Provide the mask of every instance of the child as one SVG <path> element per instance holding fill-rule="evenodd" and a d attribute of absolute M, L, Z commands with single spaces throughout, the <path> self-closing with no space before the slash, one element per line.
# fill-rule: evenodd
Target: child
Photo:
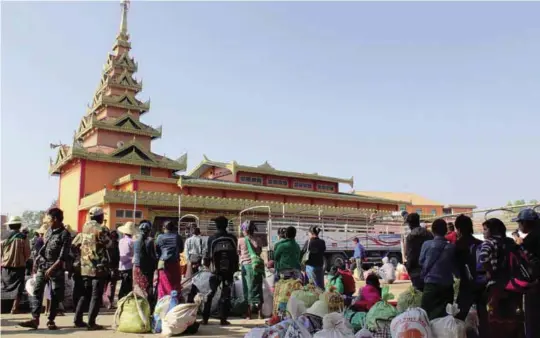
<path fill-rule="evenodd" d="M 359 290 L 359 295 L 356 300 L 352 307 L 356 311 L 366 312 L 376 303 L 381 300 L 382 290 L 380 286 L 380 282 L 378 278 L 375 274 L 369 274 L 366 279 L 366 285 Z"/>

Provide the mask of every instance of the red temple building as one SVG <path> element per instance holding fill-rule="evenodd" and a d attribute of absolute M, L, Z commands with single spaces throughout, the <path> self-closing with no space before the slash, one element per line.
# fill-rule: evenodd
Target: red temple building
<path fill-rule="evenodd" d="M 265 205 L 273 214 L 283 216 L 292 214 L 335 221 L 343 217 L 353 217 L 360 215 L 382 214 L 397 211 L 403 205 L 410 206 L 410 201 L 378 197 L 365 194 L 339 192 L 340 184 L 354 185 L 353 180 L 320 175 L 294 172 L 276 169 L 267 162 L 257 166 L 248 166 L 234 162 L 216 162 L 204 157 L 203 161 L 187 174 L 183 175 L 187 168 L 187 154 L 173 159 L 152 152 L 152 140 L 162 137 L 161 127 L 156 128 L 143 123 L 140 118 L 150 110 L 150 101 L 143 102 L 136 96 L 142 91 L 142 83 L 134 77 L 139 65 L 130 54 L 131 46 L 127 27 L 128 1 L 123 1 L 122 6 L 120 30 L 108 57 L 90 106 L 81 121 L 71 144 L 59 146 L 56 158 L 50 165 L 50 174 L 59 176 L 59 207 L 64 210 L 65 223 L 80 228 L 86 220 L 88 210 L 95 205 L 104 208 L 109 227 L 114 228 L 126 221 L 148 219 L 154 222 L 156 227 L 167 218 L 179 219 L 179 211 L 184 221 L 198 221 L 204 233 L 210 230 L 213 217 L 223 214 L 232 219 L 237 219 L 241 211 L 247 208 Z"/>

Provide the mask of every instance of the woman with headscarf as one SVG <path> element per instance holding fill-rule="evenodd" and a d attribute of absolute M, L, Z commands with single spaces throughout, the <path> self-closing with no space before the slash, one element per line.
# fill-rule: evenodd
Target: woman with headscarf
<path fill-rule="evenodd" d="M 491 218 L 483 223 L 484 236 L 485 241 L 481 244 L 479 258 L 479 263 L 482 264 L 486 272 L 488 283 L 487 289 L 488 329 L 489 333 L 486 335 L 491 338 L 508 337 L 521 338 L 525 337 L 524 326 L 523 295 L 519 293 L 515 293 L 505 290 L 506 283 L 509 272 L 508 270 L 509 254 L 512 250 L 516 250 L 516 245 L 512 238 L 506 237 L 506 228 L 503 222 L 496 218 Z"/>
<path fill-rule="evenodd" d="M 256 271 L 253 266 L 253 259 L 260 261 L 257 257 L 260 257 L 262 250 L 262 244 L 254 235 L 256 227 L 254 223 L 246 220 L 241 226 L 243 237 L 238 240 L 238 252 L 240 259 L 244 297 L 248 302 L 249 307 L 246 315 L 246 319 L 251 319 L 252 313 L 257 313 L 260 319 L 262 319 L 262 315 L 261 311 L 263 301 L 262 286 L 264 270 L 264 264 L 262 272 Z"/>
<path fill-rule="evenodd" d="M 302 260 L 305 265 L 305 270 L 309 281 L 314 283 L 318 288 L 324 289 L 324 256 L 326 249 L 325 241 L 319 238 L 320 228 L 317 226 L 312 226 L 309 230 L 310 238 L 306 242 L 302 251 Z"/>
<path fill-rule="evenodd" d="M 152 227 L 151 222 L 147 220 L 143 220 L 139 225 L 139 233 L 136 237 L 134 244 L 133 273 L 133 291 L 142 297 L 147 298 L 152 309 L 156 301 L 154 296 L 153 287 L 153 278 L 155 270 L 157 266 L 157 260 L 155 250 L 154 241 L 150 236 Z"/>
<path fill-rule="evenodd" d="M 156 249 L 157 256 L 159 257 L 158 266 L 158 300 L 167 295 L 170 295 L 172 291 L 177 291 L 179 295 L 181 292 L 181 279 L 180 256 L 184 249 L 183 241 L 178 233 L 176 224 L 172 221 L 166 221 L 163 226 L 163 233 L 157 238 Z"/>

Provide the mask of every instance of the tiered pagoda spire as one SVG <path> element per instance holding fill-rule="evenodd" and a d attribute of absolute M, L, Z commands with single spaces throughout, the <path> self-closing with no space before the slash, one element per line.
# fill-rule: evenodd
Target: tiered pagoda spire
<path fill-rule="evenodd" d="M 150 110 L 150 100 L 144 102 L 138 99 L 137 95 L 143 90 L 142 81 L 137 80 L 134 76 L 138 69 L 138 63 L 130 56 L 131 44 L 128 29 L 128 15 L 130 4 L 129 0 L 121 0 L 121 13 L 120 28 L 102 71 L 100 81 L 92 100 L 75 133 L 72 147 L 63 147 L 62 152 L 51 166 L 50 172 L 54 174 L 59 172 L 64 163 L 71 157 L 94 158 L 107 161 L 108 156 L 113 162 L 140 165 L 147 165 L 151 167 L 162 167 L 175 171 L 186 170 L 186 156 L 182 157 L 178 160 L 171 160 L 151 152 L 151 140 L 162 137 L 162 126 L 155 128 L 140 122 L 140 116 Z"/>

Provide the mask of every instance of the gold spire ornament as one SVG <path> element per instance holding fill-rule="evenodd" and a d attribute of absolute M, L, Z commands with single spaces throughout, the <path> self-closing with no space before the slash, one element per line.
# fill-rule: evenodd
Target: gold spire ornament
<path fill-rule="evenodd" d="M 121 0 L 122 16 L 121 18 L 120 31 L 121 34 L 126 35 L 128 34 L 127 25 L 127 14 L 129 10 L 130 4 L 130 0 Z"/>

